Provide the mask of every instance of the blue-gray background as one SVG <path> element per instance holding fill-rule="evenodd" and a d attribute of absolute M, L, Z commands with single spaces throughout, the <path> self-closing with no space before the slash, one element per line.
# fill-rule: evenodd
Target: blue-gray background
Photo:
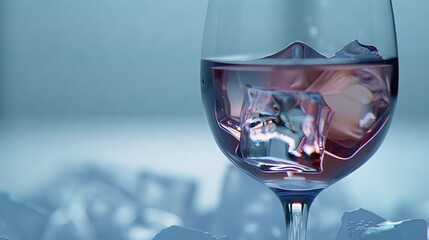
<path fill-rule="evenodd" d="M 207 0 L 182 0 L 178 1 L 164 0 L 130 0 L 126 1 L 102 0 L 43 0 L 37 1 L 15 0 L 1 0 L 0 5 L 1 62 L 0 92 L 1 115 L 10 117 L 53 116 L 140 116 L 144 117 L 165 116 L 202 116 L 199 92 L 199 61 L 206 4 Z M 426 92 L 429 87 L 427 74 L 429 46 L 427 42 L 429 35 L 428 14 L 429 0 L 415 0 L 411 1 L 394 1 L 400 58 L 400 99 L 397 115 L 410 115 L 429 116 L 429 98 Z"/>
<path fill-rule="evenodd" d="M 22 194 L 37 191 L 66 166 L 88 162 L 104 166 L 118 166 L 127 173 L 147 170 L 173 176 L 185 176 L 199 182 L 196 204 L 199 212 L 216 209 L 224 172 L 228 162 L 216 147 L 204 120 L 199 87 L 199 64 L 206 6 L 208 0 L 41 0 L 37 1 L 19 0 L 0 0 L 0 121 L 0 148 L 0 191 Z M 429 0 L 396 1 L 394 3 L 400 58 L 400 95 L 395 119 L 387 139 L 371 161 L 339 183 L 324 191 L 315 203 L 311 226 L 325 228 L 327 223 L 337 229 L 342 212 L 359 207 L 368 208 L 392 220 L 416 217 L 429 219 L 429 196 L 426 192 L 428 177 L 427 153 L 429 128 L 429 84 L 427 55 L 429 51 Z M 325 221 L 328 214 L 333 221 Z M 337 192 L 342 196 L 339 202 Z"/>

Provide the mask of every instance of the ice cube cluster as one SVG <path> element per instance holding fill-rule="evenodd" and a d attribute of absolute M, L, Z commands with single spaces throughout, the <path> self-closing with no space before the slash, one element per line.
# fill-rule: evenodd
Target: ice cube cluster
<path fill-rule="evenodd" d="M 427 240 L 427 225 L 425 221 L 421 219 L 415 219 L 396 222 L 390 222 L 369 211 L 362 209 L 358 209 L 344 214 L 342 220 L 342 225 L 335 239 L 336 240 Z M 227 237 L 217 238 L 208 233 L 182 227 L 175 226 L 164 230 L 153 239 L 156 240 L 175 240 L 179 239 L 196 240 L 227 240 Z M 329 240 L 326 238 L 320 238 L 318 239 Z"/>
<path fill-rule="evenodd" d="M 331 57 L 323 56 L 304 42 L 295 42 L 278 52 L 262 58 L 235 63 L 231 65 L 220 65 L 215 68 L 216 116 L 219 126 L 228 134 L 241 142 L 236 154 L 263 171 L 310 172 L 316 173 L 321 171 L 324 149 L 342 161 L 350 159 L 378 130 L 389 118 L 390 105 L 394 100 L 390 87 L 394 81 L 394 66 L 381 56 L 376 47 L 362 44 L 356 40 L 346 45 Z"/>
<path fill-rule="evenodd" d="M 208 212 L 197 212 L 191 203 L 195 198 L 196 183 L 184 178 L 161 175 L 146 171 L 132 178 L 136 181 L 128 181 L 102 168 L 91 166 L 61 174 L 61 179 L 56 179 L 44 189 L 39 190 L 37 196 L 29 196 L 25 199 L 4 193 L 0 193 L 0 239 L 33 240 L 153 240 L 258 240 L 265 239 L 280 240 L 285 239 L 284 220 L 280 202 L 270 190 L 233 167 L 228 168 L 224 179 L 219 206 Z M 390 222 L 368 211 L 362 209 L 345 213 L 339 226 L 340 215 L 333 215 L 331 210 L 329 217 L 321 210 L 336 209 L 347 199 L 340 203 L 335 199 L 320 198 L 321 207 L 312 209 L 311 217 L 317 224 L 309 224 L 309 240 L 313 236 L 325 236 L 321 240 L 426 240 L 426 221 L 417 219 L 398 222 Z"/>
<path fill-rule="evenodd" d="M 195 182 L 179 177 L 159 175 L 147 171 L 143 172 L 129 181 L 100 167 L 89 166 L 72 170 L 67 171 L 35 195 L 29 196 L 26 200 L 22 200 L 5 193 L 0 194 L 0 236 L 13 240 L 104 240 L 151 240 L 159 231 L 172 225 L 191 225 L 194 214 L 192 206 L 196 187 Z"/>
<path fill-rule="evenodd" d="M 363 209 L 359 209 L 354 211 L 345 213 L 342 219 L 342 226 L 335 240 L 427 240 L 427 225 L 425 221 L 421 219 L 415 219 L 398 222 L 390 222 L 385 220 L 373 213 Z M 216 238 L 208 233 L 187 228 L 175 226 L 164 230 L 153 239 L 156 240 L 176 240 L 180 239 L 195 240 L 228 240 L 228 237 Z M 324 237 L 318 239 L 329 240 Z"/>

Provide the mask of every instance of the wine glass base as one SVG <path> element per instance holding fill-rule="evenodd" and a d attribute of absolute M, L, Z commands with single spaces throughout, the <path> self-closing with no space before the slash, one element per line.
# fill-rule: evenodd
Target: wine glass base
<path fill-rule="evenodd" d="M 296 177 L 290 178 L 292 177 L 288 177 L 280 180 L 266 180 L 265 179 L 264 184 L 270 188 L 274 188 L 283 190 L 287 189 L 290 191 L 295 192 L 299 192 L 312 190 L 323 189 L 327 188 L 330 184 L 327 184 L 329 183 L 323 181 L 319 181 L 309 180 L 302 177 L 300 178 Z"/>
<path fill-rule="evenodd" d="M 306 204 L 310 206 L 316 197 L 323 189 L 324 188 L 310 190 L 302 191 L 294 191 L 277 188 L 270 187 L 270 188 L 276 195 L 282 203 L 301 203 Z"/>

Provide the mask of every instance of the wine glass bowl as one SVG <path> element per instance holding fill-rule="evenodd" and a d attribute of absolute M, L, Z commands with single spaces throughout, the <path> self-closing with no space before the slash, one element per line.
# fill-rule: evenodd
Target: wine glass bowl
<path fill-rule="evenodd" d="M 287 231 L 290 240 L 305 239 L 306 220 L 310 204 L 320 191 L 349 174 L 366 162 L 380 146 L 388 130 L 394 110 L 398 89 L 398 64 L 392 7 L 389 0 L 302 0 L 271 0 L 267 1 L 249 0 L 211 0 L 208 7 L 201 67 L 201 91 L 207 118 L 215 139 L 222 151 L 235 165 L 273 190 L 283 203 L 286 216 Z"/>

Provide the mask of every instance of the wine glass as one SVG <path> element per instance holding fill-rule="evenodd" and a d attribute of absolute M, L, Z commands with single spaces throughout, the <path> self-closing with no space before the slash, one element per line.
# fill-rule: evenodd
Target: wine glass
<path fill-rule="evenodd" d="M 398 89 L 398 61 L 394 21 L 391 0 L 209 0 L 205 29 L 201 67 L 201 85 L 202 97 L 207 118 L 215 139 L 223 153 L 240 169 L 264 184 L 276 194 L 283 204 L 286 220 L 287 235 L 289 240 L 305 240 L 309 207 L 320 191 L 351 173 L 367 161 L 376 151 L 387 133 L 395 106 Z"/>

